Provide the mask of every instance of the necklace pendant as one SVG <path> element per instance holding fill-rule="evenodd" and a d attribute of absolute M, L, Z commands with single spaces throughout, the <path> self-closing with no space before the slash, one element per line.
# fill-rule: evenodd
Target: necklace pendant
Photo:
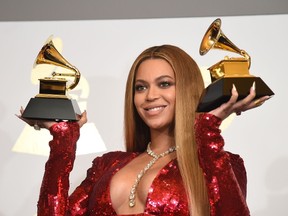
<path fill-rule="evenodd" d="M 130 200 L 129 203 L 129 207 L 132 208 L 135 206 L 135 200 Z"/>
<path fill-rule="evenodd" d="M 139 183 L 143 176 L 146 172 L 147 171 L 153 166 L 158 159 L 163 157 L 177 150 L 175 146 L 170 148 L 166 151 L 160 154 L 159 155 L 152 151 L 150 147 L 150 142 L 147 147 L 147 148 L 146 152 L 153 158 L 139 173 L 136 177 L 136 179 L 130 191 L 129 200 L 129 206 L 130 208 L 134 207 L 136 203 L 135 198 L 136 189 Z"/>

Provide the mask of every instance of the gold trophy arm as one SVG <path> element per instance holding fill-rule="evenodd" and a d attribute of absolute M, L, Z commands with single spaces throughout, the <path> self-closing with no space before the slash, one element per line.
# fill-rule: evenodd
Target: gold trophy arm
<path fill-rule="evenodd" d="M 247 58 L 248 64 L 248 69 L 250 69 L 251 63 L 251 58 L 249 54 L 244 50 L 240 50 L 240 55 L 242 55 L 246 60 Z"/>
<path fill-rule="evenodd" d="M 72 83 L 68 86 L 66 86 L 67 91 L 68 90 L 71 90 L 75 88 L 78 84 L 80 80 L 81 76 L 81 74 L 77 68 L 73 66 L 68 68 L 71 69 L 75 71 L 75 73 L 61 73 L 53 72 L 52 75 L 54 77 L 74 77 L 74 79 L 73 83 Z"/>

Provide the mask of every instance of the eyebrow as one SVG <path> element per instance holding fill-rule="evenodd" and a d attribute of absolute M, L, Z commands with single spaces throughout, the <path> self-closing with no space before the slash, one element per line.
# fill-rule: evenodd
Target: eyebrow
<path fill-rule="evenodd" d="M 158 81 L 164 78 L 174 79 L 174 78 L 168 75 L 162 75 L 158 77 L 157 76 L 156 81 Z M 144 80 L 140 79 L 136 79 L 135 82 L 147 82 Z"/>

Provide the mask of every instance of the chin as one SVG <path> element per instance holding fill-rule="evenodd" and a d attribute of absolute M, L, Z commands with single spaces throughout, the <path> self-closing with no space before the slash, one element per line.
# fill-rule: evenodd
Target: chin
<path fill-rule="evenodd" d="M 149 123 L 151 124 L 147 124 L 150 129 L 155 130 L 161 130 L 166 129 L 170 127 L 170 125 L 165 124 L 161 124 L 157 123 L 159 124 L 155 123 L 153 124 Z"/>

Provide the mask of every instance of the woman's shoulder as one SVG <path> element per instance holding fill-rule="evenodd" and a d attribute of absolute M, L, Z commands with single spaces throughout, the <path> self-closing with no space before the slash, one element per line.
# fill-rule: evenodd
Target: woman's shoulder
<path fill-rule="evenodd" d="M 243 159 L 239 154 L 233 153 L 229 151 L 227 151 L 225 152 L 229 155 L 230 159 L 230 160 L 232 163 L 239 164 L 239 163 L 243 165 L 244 164 L 244 160 Z"/>
<path fill-rule="evenodd" d="M 232 152 L 227 152 L 230 158 L 230 163 L 235 176 L 240 187 L 243 195 L 246 199 L 247 189 L 247 175 L 245 166 L 243 158 L 238 154 L 230 153 Z"/>
<path fill-rule="evenodd" d="M 233 170 L 235 174 L 237 179 L 239 179 L 241 175 L 241 178 L 244 178 L 244 181 L 247 181 L 246 176 L 247 175 L 244 161 L 242 157 L 238 154 L 232 153 L 228 151 L 226 151 L 229 156 L 230 160 L 230 163 Z"/>

